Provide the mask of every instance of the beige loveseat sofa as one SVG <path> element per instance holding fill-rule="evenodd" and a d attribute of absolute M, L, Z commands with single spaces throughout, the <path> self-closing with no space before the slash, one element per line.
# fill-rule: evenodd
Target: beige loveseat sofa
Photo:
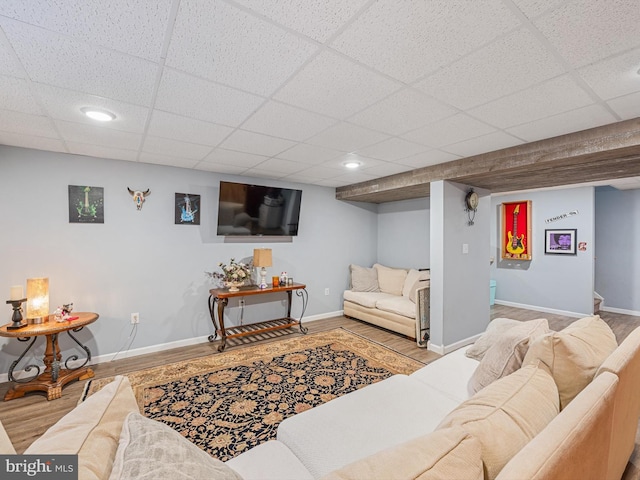
<path fill-rule="evenodd" d="M 351 264 L 350 269 L 350 289 L 344 292 L 343 312 L 345 316 L 364 321 L 401 334 L 416 340 L 419 346 L 427 346 L 429 338 L 429 307 L 430 279 L 428 270 L 419 271 L 415 269 L 392 268 L 375 263 L 371 269 Z"/>
<path fill-rule="evenodd" d="M 545 331 L 546 319 L 527 322 L 493 321 L 483 336 L 470 348 L 460 349 L 437 360 L 409 375 L 396 375 L 286 419 L 278 426 L 277 439 L 261 444 L 225 463 L 213 459 L 165 425 L 139 416 L 127 377 L 119 377 L 82 403 L 39 438 L 25 453 L 38 454 L 79 453 L 80 479 L 109 478 L 195 478 L 244 480 L 365 479 L 484 479 L 607 480 L 620 479 L 634 446 L 640 403 L 640 328 L 634 330 L 619 347 L 612 332 L 598 316 L 583 318 L 560 332 Z M 7 438 L 0 435 L 0 453 L 9 453 L 13 450 Z M 469 386 L 475 388 L 493 374 L 495 379 L 476 393 L 469 392 Z"/>

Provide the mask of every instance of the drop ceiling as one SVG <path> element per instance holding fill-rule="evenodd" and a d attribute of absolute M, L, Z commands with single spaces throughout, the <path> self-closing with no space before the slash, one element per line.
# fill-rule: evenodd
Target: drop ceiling
<path fill-rule="evenodd" d="M 1 0 L 0 5 L 0 144 L 83 155 L 342 188 L 427 168 L 640 117 L 640 10 L 637 0 L 406 0 L 153 0 Z M 102 107 L 116 115 L 116 120 L 103 125 L 82 115 L 81 107 Z M 351 172 L 342 165 L 355 158 L 362 166 Z"/>

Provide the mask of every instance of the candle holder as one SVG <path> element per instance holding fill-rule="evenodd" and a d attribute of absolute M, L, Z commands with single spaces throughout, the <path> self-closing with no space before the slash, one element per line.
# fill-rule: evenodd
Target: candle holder
<path fill-rule="evenodd" d="M 6 303 L 12 305 L 13 309 L 12 320 L 13 324 L 7 326 L 7 330 L 16 330 L 27 326 L 27 323 L 22 322 L 23 318 L 22 313 L 22 303 L 26 302 L 27 298 L 17 299 L 7 300 Z"/>

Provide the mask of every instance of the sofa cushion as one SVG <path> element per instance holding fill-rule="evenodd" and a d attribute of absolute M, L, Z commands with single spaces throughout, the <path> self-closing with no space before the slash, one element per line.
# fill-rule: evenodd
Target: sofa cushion
<path fill-rule="evenodd" d="M 402 291 L 402 295 L 405 297 L 409 297 L 410 294 L 416 283 L 420 281 L 426 281 L 430 279 L 430 273 L 428 270 L 424 271 L 419 271 L 415 269 L 410 269 L 407 273 L 404 283 Z"/>
<path fill-rule="evenodd" d="M 116 376 L 113 381 L 81 403 L 50 428 L 26 450 L 24 454 L 78 454 L 78 477 L 84 480 L 108 478 L 111 471 L 123 424 L 128 414 L 139 411 L 128 377 Z"/>
<path fill-rule="evenodd" d="M 453 479 L 482 480 L 484 475 L 479 441 L 458 426 L 436 431 L 382 451 L 334 471 L 324 477 L 323 480 L 358 480 L 362 479 L 427 480 Z"/>
<path fill-rule="evenodd" d="M 466 354 L 469 357 L 479 361 L 481 360 L 487 350 L 507 331 L 511 328 L 519 325 L 526 324 L 530 325 L 532 329 L 536 328 L 541 321 L 547 322 L 547 329 L 548 327 L 548 322 L 544 319 L 537 319 L 524 322 L 517 320 L 506 318 L 496 318 L 489 323 L 485 331 L 476 341 L 472 346 L 467 349 Z"/>
<path fill-rule="evenodd" d="M 183 437 L 179 433 L 163 423 L 146 418 L 138 413 L 134 412 L 127 416 L 123 425 L 112 471 L 109 480 L 134 479 L 172 479 L 181 478 L 231 480 L 243 480 L 240 476 L 231 468 L 223 462 L 214 458 Z"/>
<path fill-rule="evenodd" d="M 416 303 L 418 289 L 422 288 L 423 287 L 429 287 L 430 285 L 430 280 L 419 280 L 414 283 L 409 293 L 409 297 L 410 301 Z"/>
<path fill-rule="evenodd" d="M 377 272 L 376 268 L 367 268 L 353 264 L 350 265 L 351 281 L 351 290 L 357 292 L 379 292 Z"/>
<path fill-rule="evenodd" d="M 480 441 L 485 469 L 485 478 L 493 480 L 507 462 L 534 437 L 558 414 L 559 406 L 557 388 L 545 364 L 537 361 L 491 384 L 452 411 L 441 423 L 438 428 L 446 428 L 459 425 Z"/>
<path fill-rule="evenodd" d="M 387 293 L 377 292 L 356 292 L 349 290 L 345 290 L 343 296 L 344 300 L 369 308 L 376 308 L 376 303 L 380 300 L 388 298 L 397 298 L 397 296 L 394 296 Z"/>
<path fill-rule="evenodd" d="M 253 447 L 237 456 L 225 462 L 230 467 L 236 472 L 245 480 L 312 480 L 314 478 L 295 455 L 283 443 L 276 440 L 271 440 Z"/>
<path fill-rule="evenodd" d="M 477 368 L 469 381 L 469 387 L 470 393 L 475 393 L 496 380 L 510 374 L 520 368 L 531 341 L 549 331 L 547 319 L 541 319 L 528 322 L 522 322 L 518 325 L 512 326 L 502 333 L 483 355 Z"/>
<path fill-rule="evenodd" d="M 389 298 L 385 298 L 381 299 L 376 302 L 376 308 L 385 311 L 407 317 L 412 318 L 416 318 L 416 307 L 415 303 L 410 301 L 407 297 L 401 296 L 392 296 Z"/>
<path fill-rule="evenodd" d="M 560 398 L 561 409 L 565 407 L 593 378 L 597 370 L 603 362 L 617 347 L 617 343 L 614 333 L 608 325 L 596 315 L 577 320 L 559 332 L 552 332 L 542 336 L 532 342 L 526 355 L 523 364 L 527 364 L 540 360 L 548 366 L 558 387 Z"/>
<path fill-rule="evenodd" d="M 374 264 L 374 268 L 377 270 L 378 282 L 379 288 L 381 292 L 397 295 L 402 295 L 404 285 L 407 274 L 407 270 L 403 269 L 387 267 L 379 264 Z"/>

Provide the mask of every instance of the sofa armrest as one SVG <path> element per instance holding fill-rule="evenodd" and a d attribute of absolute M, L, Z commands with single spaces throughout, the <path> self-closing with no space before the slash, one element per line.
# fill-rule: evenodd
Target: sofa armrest
<path fill-rule="evenodd" d="M 430 336 L 430 286 L 419 287 L 416 291 L 416 341 L 419 346 L 426 347 Z"/>

